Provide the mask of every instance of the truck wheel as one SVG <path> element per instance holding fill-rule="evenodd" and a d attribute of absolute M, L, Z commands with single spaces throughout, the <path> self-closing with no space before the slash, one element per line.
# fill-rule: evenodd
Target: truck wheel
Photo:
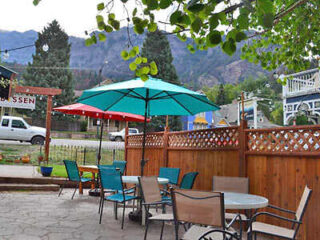
<path fill-rule="evenodd" d="M 115 141 L 120 142 L 122 141 L 122 137 L 118 136 L 115 138 Z"/>
<path fill-rule="evenodd" d="M 31 144 L 34 145 L 44 145 L 45 139 L 44 138 L 40 136 L 35 136 L 37 137 L 33 137 L 31 141 Z"/>

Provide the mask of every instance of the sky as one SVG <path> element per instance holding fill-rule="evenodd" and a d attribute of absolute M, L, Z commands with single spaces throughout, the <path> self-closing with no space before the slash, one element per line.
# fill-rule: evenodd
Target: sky
<path fill-rule="evenodd" d="M 0 0 L 0 7 L 1 11 L 0 18 L 0 30 L 18 31 L 21 32 L 32 30 L 40 31 L 50 22 L 55 19 L 57 20 L 68 35 L 80 37 L 85 37 L 85 31 L 95 30 L 96 26 L 97 4 L 105 0 L 42 0 L 37 7 L 33 5 L 33 0 Z M 121 0 L 115 0 L 115 5 L 113 9 L 118 17 L 120 19 L 125 17 L 124 10 L 120 1 Z M 128 4 L 128 8 L 134 9 L 135 1 L 129 0 Z M 160 13 L 160 18 L 163 20 L 167 14 L 165 13 Z"/>

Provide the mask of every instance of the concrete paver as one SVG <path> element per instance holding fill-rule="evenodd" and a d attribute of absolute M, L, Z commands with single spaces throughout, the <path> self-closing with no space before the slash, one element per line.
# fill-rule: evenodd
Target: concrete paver
<path fill-rule="evenodd" d="M 81 239 L 103 239 L 134 240 L 143 239 L 144 229 L 140 224 L 130 221 L 127 217 L 132 208 L 126 209 L 126 213 L 124 230 L 121 230 L 121 215 L 119 210 L 119 220 L 114 220 L 112 204 L 106 202 L 101 226 L 99 223 L 98 204 L 99 198 L 91 197 L 85 193 L 83 196 L 76 194 L 75 198 L 71 201 L 72 190 L 66 189 L 58 199 L 57 193 L 48 192 L 44 193 L 38 192 L 0 192 L 0 239 L 9 240 L 40 240 Z M 148 236 L 148 240 L 159 239 L 161 225 L 157 223 L 151 223 Z M 170 240 L 174 239 L 174 230 L 172 225 L 166 225 L 164 240 Z"/>

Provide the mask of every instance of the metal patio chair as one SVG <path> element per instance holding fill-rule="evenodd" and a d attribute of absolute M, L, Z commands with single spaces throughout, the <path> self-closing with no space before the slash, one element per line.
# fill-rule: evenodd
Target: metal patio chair
<path fill-rule="evenodd" d="M 173 209 L 175 225 L 175 239 L 190 240 L 203 240 L 207 239 L 218 240 L 235 239 L 240 240 L 242 237 L 242 228 L 240 223 L 240 230 L 239 234 L 234 230 L 231 227 L 238 218 L 241 222 L 241 218 L 239 214 L 228 224 L 226 223 L 225 218 L 224 198 L 224 194 L 220 192 L 213 192 L 178 189 L 171 189 L 171 194 L 173 202 Z M 184 234 L 182 238 L 179 238 L 179 226 L 181 223 L 185 226 L 187 222 L 192 225 Z"/>
<path fill-rule="evenodd" d="M 165 213 L 153 215 L 152 217 L 149 211 L 151 206 L 157 206 L 161 205 L 164 208 L 166 204 L 169 204 L 167 202 L 162 200 L 162 197 L 160 191 L 159 185 L 157 179 L 157 177 L 153 176 L 145 176 L 143 177 L 139 177 L 139 185 L 141 190 L 142 196 L 143 204 L 142 204 L 145 209 L 146 215 L 146 225 L 144 239 L 145 240 L 147 239 L 147 234 L 149 225 L 149 221 L 158 221 L 162 222 L 161 232 L 160 236 L 160 240 L 162 239 L 164 227 L 164 223 L 167 221 L 173 221 L 173 214 L 165 214 Z"/>
<path fill-rule="evenodd" d="M 191 172 L 184 174 L 184 175 L 179 185 L 177 185 L 177 188 L 184 189 L 192 189 L 196 178 L 198 174 L 198 172 Z M 164 201 L 171 201 L 171 197 L 163 193 L 168 193 L 163 191 L 162 194 L 163 195 L 162 198 Z"/>
<path fill-rule="evenodd" d="M 115 219 L 117 219 L 117 214 L 118 204 L 122 204 L 123 206 L 121 229 L 123 229 L 125 212 L 126 202 L 137 198 L 136 196 L 128 195 L 125 192 L 123 187 L 122 178 L 121 172 L 116 170 L 115 168 L 111 168 L 99 167 L 99 173 L 101 184 L 101 195 L 102 201 L 100 213 L 100 217 L 99 224 L 101 224 L 102 217 L 103 211 L 104 201 L 110 201 L 114 203 L 115 205 Z M 111 195 L 107 196 L 105 196 L 104 189 L 110 189 L 115 191 L 115 193 Z"/>
<path fill-rule="evenodd" d="M 73 199 L 77 189 L 78 189 L 79 185 L 80 182 L 84 183 L 88 182 L 92 182 L 92 179 L 90 178 L 81 177 L 79 173 L 78 167 L 76 162 L 75 161 L 67 160 L 63 160 L 65 167 L 67 172 L 68 178 L 63 184 L 60 188 L 60 190 L 58 196 L 58 198 L 61 194 L 63 190 L 65 185 L 68 181 L 75 182 L 77 183 L 73 194 L 71 198 L 72 199 Z"/>
<path fill-rule="evenodd" d="M 213 176 L 213 191 L 226 192 L 232 192 L 248 194 L 249 192 L 249 179 L 244 177 L 233 177 L 217 176 Z M 237 214 L 231 213 L 226 213 L 225 216 L 227 220 L 229 220 L 233 219 L 236 215 Z M 241 214 L 241 218 L 243 222 L 249 221 L 247 215 L 243 214 Z"/>
<path fill-rule="evenodd" d="M 127 162 L 125 161 L 114 160 L 112 166 L 113 166 L 119 169 L 122 175 L 124 175 L 126 168 L 126 166 Z"/>
<path fill-rule="evenodd" d="M 165 178 L 169 179 L 169 184 L 176 185 L 178 184 L 179 176 L 180 172 L 180 168 L 169 168 L 161 167 L 159 171 L 159 177 L 161 178 Z"/>
<path fill-rule="evenodd" d="M 299 228 L 302 223 L 302 220 L 307 206 L 311 196 L 312 190 L 305 186 L 305 188 L 298 207 L 296 212 L 278 207 L 269 204 L 269 208 L 277 210 L 281 212 L 292 214 L 293 218 L 287 218 L 273 213 L 265 212 L 260 212 L 254 215 L 251 219 L 249 224 L 248 235 L 248 240 L 252 240 L 252 238 L 257 239 L 257 232 L 264 235 L 275 236 L 280 238 L 287 239 L 295 240 L 297 236 Z M 291 228 L 287 228 L 256 221 L 258 216 L 268 216 L 274 219 L 278 219 L 280 221 L 289 223 L 293 224 Z"/>

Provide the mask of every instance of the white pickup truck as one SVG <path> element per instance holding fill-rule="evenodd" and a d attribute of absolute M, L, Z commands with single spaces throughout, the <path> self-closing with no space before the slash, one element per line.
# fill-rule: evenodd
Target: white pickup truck
<path fill-rule="evenodd" d="M 39 127 L 32 126 L 28 125 L 24 119 L 19 117 L 8 116 L 4 116 L 1 118 L 0 125 L 0 139 L 3 140 L 11 140 L 23 142 L 29 142 L 32 144 L 36 144 L 43 145 L 45 141 L 46 129 Z"/>
<path fill-rule="evenodd" d="M 120 131 L 118 132 L 110 132 L 109 135 L 109 139 L 112 141 L 124 141 L 125 137 L 125 128 Z M 136 128 L 129 128 L 128 134 L 131 135 L 139 134 L 139 130 Z"/>

